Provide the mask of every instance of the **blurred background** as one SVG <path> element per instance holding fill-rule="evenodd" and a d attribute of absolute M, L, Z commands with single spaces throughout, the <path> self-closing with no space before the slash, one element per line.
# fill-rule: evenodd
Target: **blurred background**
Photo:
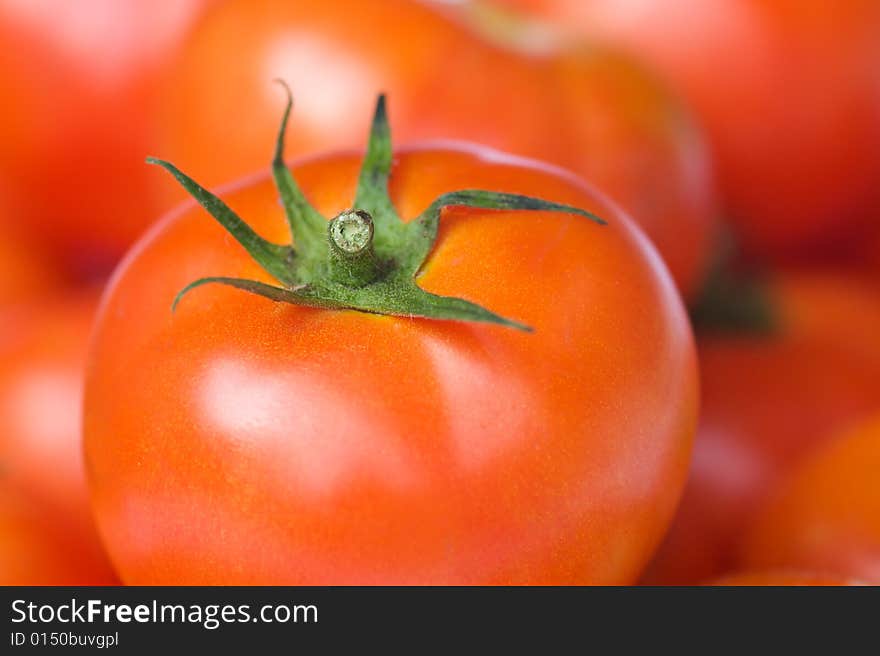
<path fill-rule="evenodd" d="M 169 159 L 212 189 L 267 167 L 285 96 L 273 79 L 287 80 L 297 101 L 286 148 L 290 159 L 332 149 L 361 148 L 377 91 L 387 92 L 396 145 L 435 139 L 469 140 L 569 169 L 625 209 L 654 242 L 691 312 L 700 352 L 702 411 L 689 482 L 676 520 L 643 579 L 646 584 L 880 582 L 880 296 L 880 3 L 875 0 L 25 0 L 0 0 L 0 442 L 0 584 L 111 584 L 117 582 L 91 523 L 80 445 L 80 404 L 91 323 L 103 286 L 124 254 L 150 226 L 185 198 L 164 172 L 143 163 L 147 154 Z"/>

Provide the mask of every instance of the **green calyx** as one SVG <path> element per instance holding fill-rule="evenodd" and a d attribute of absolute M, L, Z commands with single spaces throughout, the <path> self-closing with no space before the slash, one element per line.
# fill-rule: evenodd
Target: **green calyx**
<path fill-rule="evenodd" d="M 604 226 L 604 220 L 584 210 L 527 196 L 479 190 L 461 190 L 440 195 L 414 220 L 405 224 L 398 215 L 387 192 L 392 163 L 392 149 L 384 96 L 379 97 L 352 210 L 346 210 L 329 222 L 310 205 L 283 160 L 284 138 L 293 102 L 288 86 L 281 82 L 289 96 L 277 140 L 272 169 L 294 243 L 282 246 L 263 239 L 221 200 L 171 164 L 151 157 L 146 162 L 164 167 L 245 249 L 251 257 L 278 282 L 278 286 L 252 280 L 224 277 L 206 277 L 188 284 L 174 300 L 174 308 L 186 293 L 208 283 L 223 284 L 263 296 L 274 301 L 328 309 L 350 309 L 376 314 L 493 323 L 530 332 L 529 326 L 500 316 L 464 299 L 434 295 L 419 288 L 415 281 L 436 240 L 441 210 L 448 206 L 464 206 L 492 210 L 538 210 L 577 214 Z"/>

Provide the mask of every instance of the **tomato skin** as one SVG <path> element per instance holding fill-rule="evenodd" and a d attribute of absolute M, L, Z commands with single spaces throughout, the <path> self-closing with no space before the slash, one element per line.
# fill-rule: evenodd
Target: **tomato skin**
<path fill-rule="evenodd" d="M 702 409 L 689 479 L 674 524 L 643 579 L 648 584 L 695 584 L 741 568 L 741 539 L 767 497 L 792 466 L 833 433 L 880 409 L 880 295 L 876 286 L 860 277 L 819 272 L 782 274 L 770 283 L 769 294 L 780 315 L 780 333 L 772 337 L 701 337 L 698 347 L 701 372 Z"/>
<path fill-rule="evenodd" d="M 880 191 L 875 181 L 880 162 L 880 5 L 873 0 L 646 0 L 494 0 L 502 4 L 522 8 L 624 46 L 656 68 L 693 106 L 709 134 L 727 209 L 748 250 L 759 255 L 786 258 L 803 250 L 825 251 L 829 243 L 854 236 L 856 224 L 865 224 L 880 211 Z"/>
<path fill-rule="evenodd" d="M 813 453 L 795 469 L 777 489 L 768 504 L 764 507 L 744 543 L 744 561 L 758 567 L 786 567 L 815 568 L 861 579 L 872 584 L 880 583 L 880 488 L 877 484 L 877 472 L 880 465 L 880 417 L 875 417 L 867 423 L 829 440 L 828 444 Z"/>
<path fill-rule="evenodd" d="M 163 207 L 153 198 L 151 178 L 156 173 L 142 164 L 153 143 L 153 115 L 159 73 L 174 45 L 202 5 L 202 0 L 74 0 L 0 0 L 0 97 L 3 103 L 3 119 L 0 123 L 0 177 L 16 209 L 14 218 L 19 228 L 28 232 L 32 243 L 60 259 L 76 273 L 88 274 L 113 264 Z"/>
<path fill-rule="evenodd" d="M 80 296 L 50 297 L 0 309 L 0 444 L 0 462 L 3 470 L 0 509 L 0 578 L 5 585 L 62 585 L 111 584 L 117 582 L 100 544 L 91 514 L 83 464 L 81 434 L 81 409 L 84 367 L 91 324 L 97 305 L 97 294 L 91 293 Z"/>
<path fill-rule="evenodd" d="M 768 571 L 751 571 L 728 575 L 715 580 L 707 585 L 720 586 L 746 586 L 750 587 L 763 586 L 807 586 L 811 587 L 818 586 L 845 586 L 860 585 L 860 583 L 843 577 L 812 572 L 776 570 Z"/>
<path fill-rule="evenodd" d="M 199 25 L 170 70 L 164 97 L 162 154 L 185 170 L 201 171 L 208 187 L 265 167 L 285 97 L 273 79 L 284 78 L 293 88 L 296 106 L 288 140 L 288 153 L 302 153 L 362 146 L 374 97 L 380 90 L 388 93 L 395 140 L 399 144 L 427 139 L 463 139 L 560 165 L 595 183 L 631 213 L 659 247 L 684 295 L 692 295 L 702 280 L 714 236 L 715 212 L 710 167 L 702 140 L 682 108 L 654 78 L 627 59 L 597 47 L 567 50 L 561 46 L 548 53 L 528 52 L 492 41 L 455 11 L 442 13 L 413 0 L 343 0 L 331 3 L 314 0 L 231 0 L 218 5 Z M 240 121 L 241 98 L 248 98 L 248 121 Z"/>
<path fill-rule="evenodd" d="M 484 150 L 409 150 L 396 153 L 390 196 L 406 221 L 421 212 L 438 194 L 462 187 L 528 193 L 598 211 L 612 223 L 602 228 L 578 216 L 448 209 L 441 220 L 440 236 L 419 283 L 430 292 L 461 296 L 536 327 L 533 335 L 494 326 L 305 309 L 216 286 L 192 292 L 171 315 L 170 302 L 183 285 L 205 274 L 267 278 L 217 224 L 191 205 L 167 219 L 136 247 L 115 276 L 102 305 L 87 379 L 85 433 L 92 497 L 101 533 L 125 583 L 288 584 L 542 583 L 633 582 L 671 518 L 686 471 L 697 401 L 695 360 L 689 326 L 674 287 L 647 241 L 626 218 L 568 176 Z M 298 165 L 294 173 L 313 205 L 331 217 L 351 204 L 361 157 L 341 154 Z M 223 195 L 266 239 L 283 241 L 286 230 L 271 182 L 261 177 Z"/>

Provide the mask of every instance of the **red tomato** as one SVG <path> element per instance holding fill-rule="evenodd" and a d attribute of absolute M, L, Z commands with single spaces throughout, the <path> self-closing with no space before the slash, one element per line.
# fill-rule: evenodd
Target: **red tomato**
<path fill-rule="evenodd" d="M 596 183 L 631 213 L 659 248 L 682 291 L 690 296 L 701 282 L 714 235 L 714 209 L 708 161 L 702 141 L 682 108 L 653 78 L 628 59 L 598 47 L 552 45 L 541 50 L 485 34 L 477 24 L 469 25 L 464 15 L 439 12 L 413 0 L 336 0 L 229 0 L 206 15 L 171 68 L 164 103 L 164 154 L 186 170 L 200 171 L 208 187 L 263 168 L 284 98 L 272 78 L 283 78 L 291 84 L 298 104 L 289 139 L 292 152 L 360 147 L 373 97 L 380 91 L 387 92 L 394 111 L 392 118 L 398 142 L 443 138 L 465 139 L 561 165 Z M 241 98 L 248 98 L 248 121 L 241 121 Z"/>
<path fill-rule="evenodd" d="M 138 245 L 116 275 L 102 305 L 87 378 L 85 436 L 93 502 L 102 535 L 125 582 L 135 584 L 629 583 L 637 577 L 668 523 L 685 477 L 697 403 L 695 360 L 689 326 L 675 288 L 643 236 L 629 220 L 575 180 L 552 169 L 475 148 L 405 150 L 395 154 L 389 194 L 404 220 L 410 220 L 442 193 L 467 187 L 529 194 L 595 211 L 610 222 L 604 227 L 570 214 L 448 208 L 419 283 L 427 291 L 469 299 L 535 327 L 532 334 L 492 325 L 303 308 L 216 285 L 192 291 L 172 315 L 170 304 L 182 287 L 203 275 L 234 275 L 270 282 L 271 278 L 202 211 L 189 206 L 168 218 Z M 361 158 L 339 154 L 297 165 L 295 175 L 310 202 L 331 217 L 351 206 Z M 272 183 L 260 177 L 223 196 L 266 239 L 285 241 L 286 228 Z"/>
<path fill-rule="evenodd" d="M 74 268 L 92 270 L 113 260 L 129 246 L 161 208 L 152 198 L 150 176 L 155 174 L 142 164 L 152 142 L 151 116 L 157 75 L 171 48 L 195 14 L 203 0 L 0 0 L 0 100 L 3 106 L 0 127 L 0 177 L 18 210 L 15 218 L 20 227 L 29 231 L 35 243 L 48 248 L 54 256 L 62 255 Z"/>
<path fill-rule="evenodd" d="M 81 454 L 81 412 L 83 375 L 92 321 L 97 307 L 97 295 L 87 294 L 79 297 L 43 299 L 0 310 L 0 360 L 4 364 L 0 368 L 0 459 L 5 473 L 25 482 L 26 486 L 50 497 L 53 503 L 63 506 L 69 514 L 79 512 L 84 518 L 88 516 L 88 499 Z"/>
<path fill-rule="evenodd" d="M 29 494 L 9 478 L 0 476 L 0 585 L 114 585 L 118 582 L 103 555 L 94 545 L 80 542 L 76 537 L 76 527 L 71 527 L 68 517 L 42 499 Z"/>
<path fill-rule="evenodd" d="M 0 531 L 4 543 L 0 557 L 0 576 L 5 584 L 100 584 L 113 582 L 111 571 L 101 548 L 91 516 L 83 466 L 81 434 L 81 409 L 84 365 L 91 322 L 97 303 L 94 294 L 79 298 L 23 303 L 0 311 L 0 433 L 0 461 L 3 471 L 3 501 L 0 510 Z"/>
<path fill-rule="evenodd" d="M 15 212 L 0 188 L 0 265 L 0 312 L 10 304 L 26 300 L 38 294 L 46 293 L 60 284 L 57 274 L 46 264 L 45 259 L 21 234 L 14 222 Z"/>
<path fill-rule="evenodd" d="M 756 567 L 786 567 L 815 568 L 861 579 L 875 584 L 880 583 L 880 485 L 876 474 L 880 469 L 880 416 L 850 432 L 832 440 L 799 465 L 777 489 L 769 502 L 762 510 L 750 533 L 745 540 L 744 561 Z"/>
<path fill-rule="evenodd" d="M 729 213 L 747 248 L 762 255 L 787 253 L 804 248 L 824 251 L 830 243 L 853 233 L 848 229 L 880 213 L 880 185 L 876 184 L 880 161 L 880 4 L 874 0 L 565 0 L 495 0 L 549 17 L 592 36 L 601 36 L 624 46 L 650 63 L 692 104 L 709 132 Z"/>
<path fill-rule="evenodd" d="M 702 339 L 699 348 L 702 389 L 702 411 L 689 480 L 674 525 L 644 580 L 653 584 L 698 583 L 738 568 L 741 536 L 769 492 L 791 466 L 828 435 L 880 409 L 880 296 L 876 287 L 862 280 L 821 273 L 782 276 L 770 285 L 770 295 L 779 314 L 779 334 L 767 337 L 714 337 Z"/>
<path fill-rule="evenodd" d="M 751 587 L 760 586 L 843 586 L 861 585 L 856 581 L 838 576 L 822 574 L 812 572 L 790 571 L 786 570 L 778 571 L 752 571 L 729 575 L 715 580 L 707 585 L 722 586 L 747 586 Z"/>
<path fill-rule="evenodd" d="M 17 243 L 5 239 L 0 239 L 0 307 L 25 299 L 33 293 L 47 290 L 51 287 L 52 276 L 28 250 Z"/>
<path fill-rule="evenodd" d="M 864 259 L 868 266 L 869 270 L 880 278 L 880 229 L 878 228 L 869 240 L 869 245 L 867 251 L 867 255 Z"/>

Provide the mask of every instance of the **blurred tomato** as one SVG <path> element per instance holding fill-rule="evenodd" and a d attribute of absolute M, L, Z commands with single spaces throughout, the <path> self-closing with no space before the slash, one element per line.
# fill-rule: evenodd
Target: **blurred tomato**
<path fill-rule="evenodd" d="M 25 299 L 31 294 L 49 289 L 52 281 L 52 276 L 46 268 L 42 266 L 31 250 L 20 243 L 4 238 L 0 240 L 0 307 Z"/>
<path fill-rule="evenodd" d="M 859 585 L 859 583 L 843 577 L 812 572 L 780 570 L 769 570 L 765 571 L 750 571 L 729 575 L 715 580 L 707 584 L 715 586 L 841 586 Z"/>
<path fill-rule="evenodd" d="M 25 300 L 35 295 L 45 293 L 59 284 L 58 277 L 44 257 L 20 234 L 21 230 L 15 224 L 15 213 L 6 195 L 0 190 L 0 265 L 0 311 L 9 304 Z"/>
<path fill-rule="evenodd" d="M 68 517 L 56 507 L 33 495 L 4 475 L 0 480 L 0 585 L 114 585 L 118 582 L 105 557 L 95 543 L 83 543 L 76 538 Z"/>
<path fill-rule="evenodd" d="M 822 342 L 837 345 L 864 358 L 866 363 L 877 360 L 880 356 L 880 282 L 869 276 L 842 272 L 833 272 L 815 269 L 809 272 L 791 273 L 780 276 L 770 284 L 770 295 L 786 338 L 792 340 L 802 340 L 808 343 Z"/>
<path fill-rule="evenodd" d="M 880 583 L 880 423 L 879 416 L 849 433 L 832 440 L 799 465 L 778 489 L 760 514 L 752 530 L 745 540 L 744 562 L 757 567 L 785 567 L 816 568 L 862 579 L 875 584 Z"/>
<path fill-rule="evenodd" d="M 92 318 L 97 306 L 97 294 L 88 294 L 83 297 L 33 301 L 0 309 L 0 462 L 3 483 L 13 485 L 15 498 L 2 507 L 1 531 L 15 532 L 21 526 L 23 543 L 32 544 L 45 533 L 47 544 L 40 548 L 53 553 L 59 545 L 50 544 L 62 527 L 47 528 L 62 517 L 64 530 L 61 535 L 72 551 L 81 554 L 96 572 L 103 558 L 91 515 L 83 465 L 81 433 L 81 409 L 85 361 Z M 12 565 L 4 563 L 4 576 Z M 56 584 L 71 582 L 65 577 Z"/>
<path fill-rule="evenodd" d="M 608 192 L 633 215 L 659 247 L 681 289 L 688 293 L 698 287 L 710 247 L 714 217 L 709 170 L 703 145 L 683 109 L 650 76 L 624 57 L 596 48 L 565 47 L 525 35 L 486 33 L 484 24 L 456 12 L 441 12 L 411 0 L 340 0 L 332 3 L 324 0 L 228 0 L 207 13 L 170 72 L 164 104 L 164 144 L 160 152 L 187 170 L 196 171 L 209 187 L 268 165 L 266 150 L 273 142 L 285 95 L 271 80 L 281 77 L 291 83 L 297 103 L 289 137 L 290 152 L 300 153 L 326 149 L 360 147 L 377 91 L 388 91 L 396 143 L 429 138 L 467 139 L 570 168 Z M 242 122 L 242 98 L 246 98 L 248 120 Z"/>
<path fill-rule="evenodd" d="M 784 275 L 772 282 L 768 291 L 778 314 L 778 333 L 770 336 L 711 336 L 699 340 L 703 407 L 688 485 L 672 528 L 644 579 L 653 584 L 698 583 L 737 568 L 740 539 L 762 501 L 793 463 L 833 432 L 880 410 L 880 293 L 877 286 L 855 277 L 817 273 Z"/>
<path fill-rule="evenodd" d="M 847 234 L 847 227 L 880 213 L 880 185 L 876 184 L 880 161 L 880 2 L 873 0 L 579 0 L 493 0 L 551 18 L 593 36 L 603 36 L 647 60 L 692 103 L 709 132 L 718 163 L 719 175 L 730 213 L 749 249 L 765 256 L 810 247 L 821 250 Z"/>
<path fill-rule="evenodd" d="M 74 268 L 90 270 L 107 264 L 120 254 L 156 215 L 159 208 L 151 199 L 150 170 L 142 161 L 149 150 L 156 76 L 203 0 L 0 0 L 0 114 L 0 179 L 17 209 L 15 221 L 30 232 L 33 242 L 48 248 L 52 255 L 63 255 Z"/>
<path fill-rule="evenodd" d="M 868 243 L 867 253 L 865 259 L 870 271 L 880 277 L 880 226 L 878 228 L 871 237 Z"/>

